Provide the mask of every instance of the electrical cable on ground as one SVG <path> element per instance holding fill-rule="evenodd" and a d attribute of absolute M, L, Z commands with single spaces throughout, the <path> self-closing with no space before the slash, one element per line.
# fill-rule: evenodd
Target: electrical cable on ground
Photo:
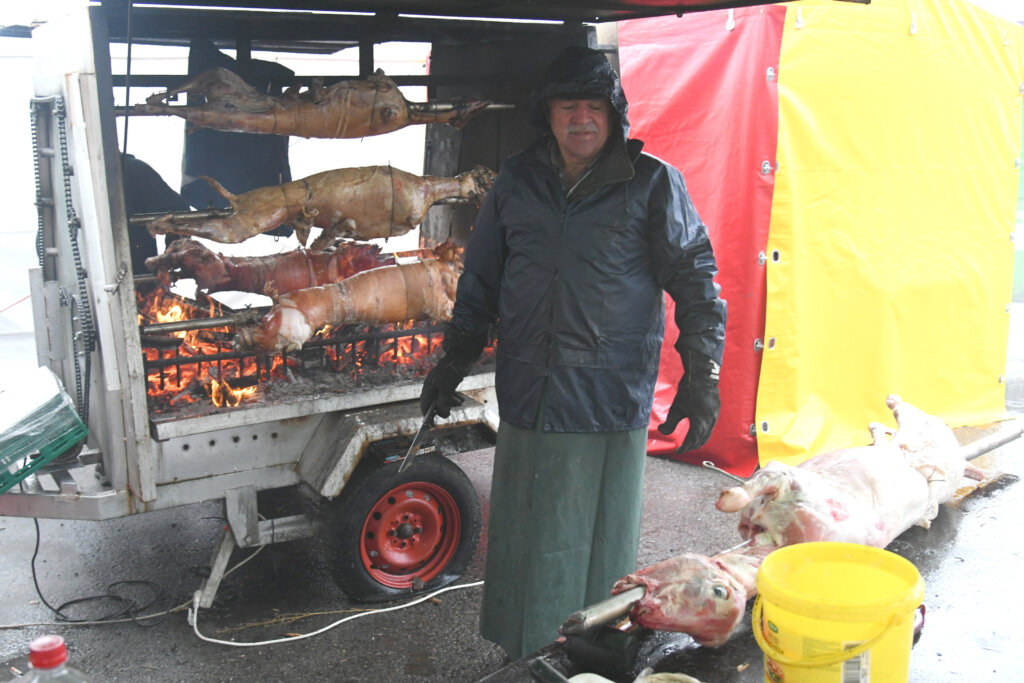
<path fill-rule="evenodd" d="M 169 609 L 151 614 L 137 614 L 141 611 L 151 606 L 157 598 L 141 606 L 136 606 L 133 600 L 113 593 L 74 599 L 55 608 L 45 599 L 39 586 L 35 563 L 39 550 L 41 536 L 38 519 L 33 517 L 36 535 L 34 551 L 30 563 L 32 577 L 37 595 L 42 603 L 58 617 L 57 622 L 40 622 L 13 624 L 0 624 L 0 630 L 9 630 L 45 626 L 87 626 L 133 622 L 140 626 L 145 626 L 139 622 L 165 616 L 186 610 L 193 601 L 189 600 Z M 83 620 L 67 617 L 62 611 L 66 606 L 97 600 L 120 600 L 125 606 L 124 610 L 96 619 Z M 260 545 L 246 557 L 225 571 L 223 578 L 227 577 L 251 560 L 264 549 L 266 545 Z M 156 587 L 163 594 L 158 585 L 148 581 L 130 580 L 114 582 L 108 586 L 108 590 L 121 585 L 148 585 Z M 129 615 L 124 618 L 117 618 L 125 614 Z"/>
<path fill-rule="evenodd" d="M 41 538 L 38 519 L 33 518 L 36 533 L 35 546 L 31 561 L 31 572 L 37 595 L 45 606 L 58 616 L 59 621 L 0 625 L 0 630 L 45 626 L 76 626 L 99 625 L 133 622 L 141 626 L 140 621 L 162 617 L 188 609 L 188 621 L 197 637 L 206 642 L 235 647 L 253 647 L 293 642 L 319 635 L 356 618 L 404 609 L 432 599 L 438 595 L 458 589 L 477 587 L 483 585 L 483 580 L 465 584 L 448 586 L 400 605 L 357 612 L 310 633 L 257 642 L 238 642 L 212 638 L 199 632 L 198 621 L 198 603 L 200 591 L 196 591 L 192 599 L 164 611 L 146 615 L 136 613 L 152 605 L 157 598 L 138 608 L 132 600 L 112 593 L 70 600 L 55 608 L 44 597 L 39 586 L 35 565 Z M 67 617 L 61 610 L 69 605 L 103 599 L 121 600 L 125 605 L 124 610 L 97 620 L 78 620 Z M 250 561 L 265 548 L 265 544 L 259 546 L 249 555 L 225 571 L 223 579 Z M 138 584 L 157 585 L 147 581 L 119 581 L 111 584 L 107 589 L 120 585 Z M 127 618 L 117 618 L 123 614 L 128 614 Z"/>
<path fill-rule="evenodd" d="M 197 637 L 206 642 L 235 647 L 254 647 L 293 642 L 322 634 L 348 621 L 361 617 L 408 608 L 446 592 L 459 589 L 475 587 L 483 585 L 484 581 L 480 580 L 472 583 L 448 586 L 404 604 L 368 611 L 356 613 L 336 621 L 320 629 L 309 633 L 264 641 L 250 642 L 240 642 L 217 639 L 206 636 L 199 632 L 198 621 L 198 605 L 199 593 L 197 592 L 188 613 L 188 619 Z"/>

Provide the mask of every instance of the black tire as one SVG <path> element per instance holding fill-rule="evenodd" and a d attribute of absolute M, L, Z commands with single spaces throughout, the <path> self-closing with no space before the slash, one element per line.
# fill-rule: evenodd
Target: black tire
<path fill-rule="evenodd" d="M 420 592 L 435 590 L 459 579 L 473 557 L 481 531 L 481 512 L 476 490 L 464 472 L 445 457 L 437 454 L 419 455 L 402 473 L 398 472 L 399 462 L 384 463 L 381 458 L 367 455 L 358 466 L 338 497 L 330 505 L 329 525 L 326 531 L 327 552 L 334 579 L 352 600 L 364 602 L 384 601 Z"/>

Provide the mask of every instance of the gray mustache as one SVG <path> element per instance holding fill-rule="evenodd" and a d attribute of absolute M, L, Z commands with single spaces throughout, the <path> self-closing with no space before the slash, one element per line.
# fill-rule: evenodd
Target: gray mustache
<path fill-rule="evenodd" d="M 578 124 L 574 125 L 570 125 L 567 129 L 567 133 L 595 133 L 599 132 L 597 126 L 594 124 Z"/>

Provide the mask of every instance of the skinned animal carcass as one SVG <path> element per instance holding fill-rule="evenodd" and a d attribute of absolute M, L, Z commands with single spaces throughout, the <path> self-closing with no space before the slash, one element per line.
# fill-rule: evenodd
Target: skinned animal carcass
<path fill-rule="evenodd" d="M 419 225 L 432 205 L 446 199 L 482 200 L 496 178 L 493 171 L 480 166 L 454 177 L 417 176 L 387 165 L 330 170 L 281 185 L 261 188 L 235 196 L 211 178 L 206 179 L 231 205 L 231 214 L 224 216 L 210 217 L 201 212 L 194 216 L 170 213 L 147 222 L 146 229 L 153 235 L 167 233 L 205 238 L 222 243 L 237 243 L 285 224 L 292 225 L 300 242 L 306 246 L 312 226 L 323 228 L 323 233 L 310 247 L 314 249 L 333 243 L 340 237 L 365 240 L 403 235 Z"/>
<path fill-rule="evenodd" d="M 927 528 L 942 503 L 951 500 L 964 478 L 982 480 L 983 472 L 967 462 L 952 431 L 941 421 L 894 396 L 885 401 L 899 423 L 895 434 L 879 423 L 869 426 L 875 442 L 869 446 L 843 449 L 816 456 L 795 467 L 774 460 L 741 485 L 723 490 L 715 506 L 722 511 L 740 513 L 739 531 L 746 543 L 711 557 L 695 554 L 681 555 L 627 575 L 613 585 L 613 595 L 641 586 L 646 591 L 629 612 L 632 620 L 641 626 L 690 634 L 698 643 L 716 647 L 726 642 L 742 618 L 747 600 L 756 594 L 756 571 L 765 557 L 776 548 L 797 543 L 819 541 L 856 543 L 882 548 L 916 523 Z"/>
<path fill-rule="evenodd" d="M 740 486 L 724 490 L 715 505 L 720 511 L 740 513 L 739 532 L 746 540 L 765 533 L 776 546 L 813 541 L 837 541 L 884 547 L 902 532 L 917 524 L 927 528 L 942 503 L 950 500 L 964 477 L 981 480 L 983 473 L 964 459 L 954 434 L 942 421 L 893 396 L 885 401 L 900 425 L 895 434 L 879 423 L 869 425 L 874 441 L 871 446 L 837 450 L 811 458 L 795 468 L 774 460 Z"/>
<path fill-rule="evenodd" d="M 144 104 L 130 108 L 131 115 L 175 115 L 197 125 L 222 131 L 287 135 L 311 138 L 357 138 L 385 134 L 411 125 L 445 122 L 459 128 L 491 103 L 485 100 L 460 100 L 449 103 L 413 103 L 406 100 L 394 82 L 380 70 L 368 79 L 343 80 L 326 88 L 317 82 L 304 91 L 292 87 L 279 97 L 261 93 L 228 69 L 218 67 L 199 74 L 179 87 L 150 96 Z M 205 100 L 202 104 L 174 105 L 169 103 L 182 93 Z"/>
<path fill-rule="evenodd" d="M 244 351 L 266 351 L 299 350 L 304 342 L 325 326 L 357 322 L 384 323 L 398 323 L 410 320 L 427 319 L 441 321 L 450 319 L 453 307 L 457 282 L 462 270 L 459 261 L 432 259 L 406 264 L 386 266 L 359 273 L 336 284 L 299 290 L 281 295 L 271 289 L 265 292 L 275 301 L 273 307 L 256 325 L 239 328 L 235 341 L 236 349 Z"/>
<path fill-rule="evenodd" d="M 756 594 L 756 575 L 760 563 L 776 546 L 748 542 L 737 548 L 712 556 L 690 553 L 676 556 L 623 577 L 614 584 L 612 593 L 617 594 L 639 586 L 645 589 L 644 595 L 632 608 L 629 615 L 632 622 L 646 628 L 686 633 L 704 646 L 719 647 L 727 641 L 743 616 L 748 598 Z"/>

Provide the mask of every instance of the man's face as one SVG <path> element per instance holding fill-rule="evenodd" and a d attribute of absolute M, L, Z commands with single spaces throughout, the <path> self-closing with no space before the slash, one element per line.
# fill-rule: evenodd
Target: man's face
<path fill-rule="evenodd" d="M 609 102 L 604 98 L 584 99 L 570 99 L 552 98 L 549 102 L 549 116 L 551 128 L 558 144 L 564 161 L 568 165 L 579 164 L 586 165 L 595 159 L 601 151 L 610 134 L 611 122 L 611 107 Z"/>

